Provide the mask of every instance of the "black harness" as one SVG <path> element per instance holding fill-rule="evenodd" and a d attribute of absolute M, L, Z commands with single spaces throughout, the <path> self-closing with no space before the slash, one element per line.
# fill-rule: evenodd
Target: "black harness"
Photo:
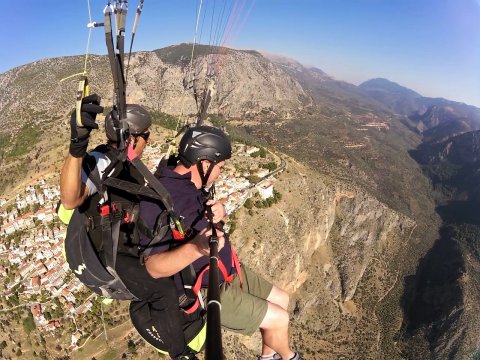
<path fill-rule="evenodd" d="M 117 254 L 122 254 L 138 258 L 142 265 L 154 246 L 160 242 L 171 228 L 170 223 L 176 223 L 171 204 L 170 196 L 159 182 L 146 168 L 138 169 L 138 164 L 145 166 L 139 159 L 135 167 L 131 163 L 118 161 L 119 151 L 105 145 L 102 145 L 93 150 L 104 154 L 114 166 L 108 166 L 103 177 L 108 176 L 103 180 L 99 173 L 95 158 L 87 155 L 82 165 L 84 171 L 97 189 L 97 193 L 89 197 L 83 205 L 75 211 L 69 224 L 65 244 L 65 248 L 67 260 L 71 269 L 84 284 L 97 294 L 114 299 L 125 300 L 139 300 L 127 288 L 115 270 L 117 263 Z M 140 199 L 145 197 L 160 200 L 167 210 L 163 211 L 160 215 L 154 230 L 148 229 L 138 215 Z M 146 177 L 150 178 L 149 184 L 160 185 L 159 192 L 168 194 L 167 200 L 153 189 L 144 185 Z M 141 245 L 139 239 L 139 233 L 145 234 L 150 240 L 148 244 Z M 143 175 L 145 169 L 152 178 Z"/>

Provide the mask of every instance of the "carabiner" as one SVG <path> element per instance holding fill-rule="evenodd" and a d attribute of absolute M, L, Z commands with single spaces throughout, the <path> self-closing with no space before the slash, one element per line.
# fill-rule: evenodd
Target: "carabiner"
<path fill-rule="evenodd" d="M 104 14 L 108 13 L 106 12 L 113 13 L 114 11 L 114 6 L 110 3 L 112 2 L 108 1 L 103 11 Z"/>

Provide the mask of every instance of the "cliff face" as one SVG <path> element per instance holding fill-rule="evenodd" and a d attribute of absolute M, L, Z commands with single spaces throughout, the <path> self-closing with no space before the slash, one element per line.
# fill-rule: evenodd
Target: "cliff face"
<path fill-rule="evenodd" d="M 209 111 L 213 113 L 220 113 L 228 117 L 238 117 L 273 111 L 285 116 L 287 110 L 302 108 L 308 99 L 300 84 L 290 76 L 281 67 L 276 66 L 261 55 L 254 52 L 230 51 L 217 57 L 215 66 L 216 70 L 216 80 Z M 131 62 L 131 71 L 134 81 L 129 82 L 129 89 L 130 101 L 144 103 L 148 106 L 170 114 L 181 115 L 193 114 L 197 112 L 195 103 L 192 99 L 192 91 L 184 89 L 181 79 L 188 75 L 188 67 L 178 63 L 171 63 L 162 60 L 160 55 L 153 53 L 142 53 L 135 56 Z M 198 74 L 198 89 L 202 89 L 207 70 L 207 57 L 200 57 L 195 59 L 193 66 Z M 164 94 L 159 97 L 150 97 L 146 94 Z"/>
<path fill-rule="evenodd" d="M 281 202 L 253 217 L 242 211 L 238 217 L 239 226 L 233 235 L 234 243 L 239 252 L 241 260 L 292 295 L 291 309 L 293 313 L 292 327 L 293 339 L 308 358 L 336 359 L 339 354 L 355 356 L 362 354 L 367 357 L 384 358 L 385 354 L 382 343 L 385 335 L 381 321 L 377 316 L 378 304 L 388 295 L 399 279 L 398 263 L 403 255 L 402 248 L 408 244 L 415 225 L 414 221 L 390 209 L 359 189 L 340 184 L 326 185 L 320 175 L 289 158 L 288 170 L 281 175 L 275 186 L 284 195 Z M 249 349 L 258 349 L 256 341 L 244 337 L 243 342 Z M 393 315 L 399 327 L 401 323 L 401 313 L 393 307 Z M 359 327 L 362 331 L 356 332 Z"/>
<path fill-rule="evenodd" d="M 229 51 L 218 56 L 216 68 L 216 79 L 209 113 L 220 113 L 228 117 L 238 117 L 272 113 L 284 117 L 312 103 L 300 84 L 283 69 L 256 52 L 238 51 Z M 61 80 L 82 70 L 82 57 L 71 57 L 47 59 L 13 69 L 0 75 L 0 112 L 2 124 L 18 124 L 20 119 L 44 122 L 54 116 L 64 116 L 73 106 L 77 84 L 76 78 Z M 128 76 L 128 85 L 127 98 L 129 103 L 140 103 L 152 109 L 175 115 L 191 115 L 197 112 L 192 90 L 184 88 L 182 80 L 189 73 L 188 68 L 181 59 L 168 60 L 162 52 L 141 52 L 132 54 Z M 107 57 L 91 55 L 89 59 L 89 78 L 92 90 L 102 96 L 104 106 L 111 106 L 113 85 Z M 207 56 L 197 56 L 193 66 L 198 71 L 198 89 L 202 91 L 207 67 Z"/>

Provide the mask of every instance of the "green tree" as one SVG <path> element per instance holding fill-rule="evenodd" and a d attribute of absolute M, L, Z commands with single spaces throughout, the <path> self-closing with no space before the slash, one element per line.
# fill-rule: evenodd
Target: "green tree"
<path fill-rule="evenodd" d="M 265 205 L 263 201 L 259 200 L 258 200 L 254 202 L 255 206 L 255 207 L 260 208 L 266 207 L 265 206 Z"/>
<path fill-rule="evenodd" d="M 261 165 L 261 167 L 267 169 L 271 172 L 275 170 L 277 167 L 276 163 L 272 161 L 266 164 Z"/>
<path fill-rule="evenodd" d="M 35 323 L 33 317 L 33 316 L 30 311 L 27 316 L 23 321 L 23 327 L 26 333 L 29 334 L 36 329 Z"/>
<path fill-rule="evenodd" d="M 131 339 L 129 340 L 128 341 L 128 349 L 130 352 L 134 352 L 136 351 L 136 347 L 135 342 Z"/>
<path fill-rule="evenodd" d="M 250 175 L 248 178 L 248 181 L 253 184 L 257 183 L 260 179 L 258 176 L 254 175 Z"/>
<path fill-rule="evenodd" d="M 267 154 L 267 152 L 265 148 L 261 147 L 259 151 L 259 156 L 262 158 L 266 158 Z"/>
<path fill-rule="evenodd" d="M 282 194 L 276 190 L 274 188 L 273 193 L 273 194 L 275 201 L 276 202 L 280 201 L 282 198 Z"/>
<path fill-rule="evenodd" d="M 235 231 L 237 226 L 236 222 L 232 222 L 230 223 L 229 234 L 231 234 Z"/>

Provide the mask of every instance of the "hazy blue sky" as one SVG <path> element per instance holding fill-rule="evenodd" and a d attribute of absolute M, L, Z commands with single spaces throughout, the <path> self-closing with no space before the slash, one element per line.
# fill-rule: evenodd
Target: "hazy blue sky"
<path fill-rule="evenodd" d="M 480 106 L 480 0 L 243 0 L 236 0 L 240 4 L 245 1 L 244 16 L 237 26 L 241 31 L 233 34 L 227 45 L 235 48 L 260 50 L 293 58 L 305 64 L 314 65 L 337 79 L 357 84 L 374 77 L 384 77 L 414 90 L 425 96 L 439 96 Z M 52 0 L 4 1 L 1 6 L 0 21 L 2 29 L 0 52 L 0 73 L 14 67 L 48 57 L 83 54 L 86 47 L 88 14 L 87 0 L 64 1 Z M 192 42 L 194 32 L 196 7 L 199 0 L 145 0 L 144 9 L 136 35 L 134 50 L 151 50 L 182 42 Z M 91 53 L 106 54 L 102 28 L 92 31 Z M 102 11 L 106 1 L 91 0 L 92 20 L 103 21 Z M 129 12 L 133 17 L 138 1 L 131 0 Z M 233 0 L 216 0 L 217 10 L 226 1 L 233 5 Z M 128 29 L 134 23 L 130 17 Z M 248 12 L 250 4 L 254 4 L 252 11 Z M 210 7 L 215 1 L 209 0 Z"/>

